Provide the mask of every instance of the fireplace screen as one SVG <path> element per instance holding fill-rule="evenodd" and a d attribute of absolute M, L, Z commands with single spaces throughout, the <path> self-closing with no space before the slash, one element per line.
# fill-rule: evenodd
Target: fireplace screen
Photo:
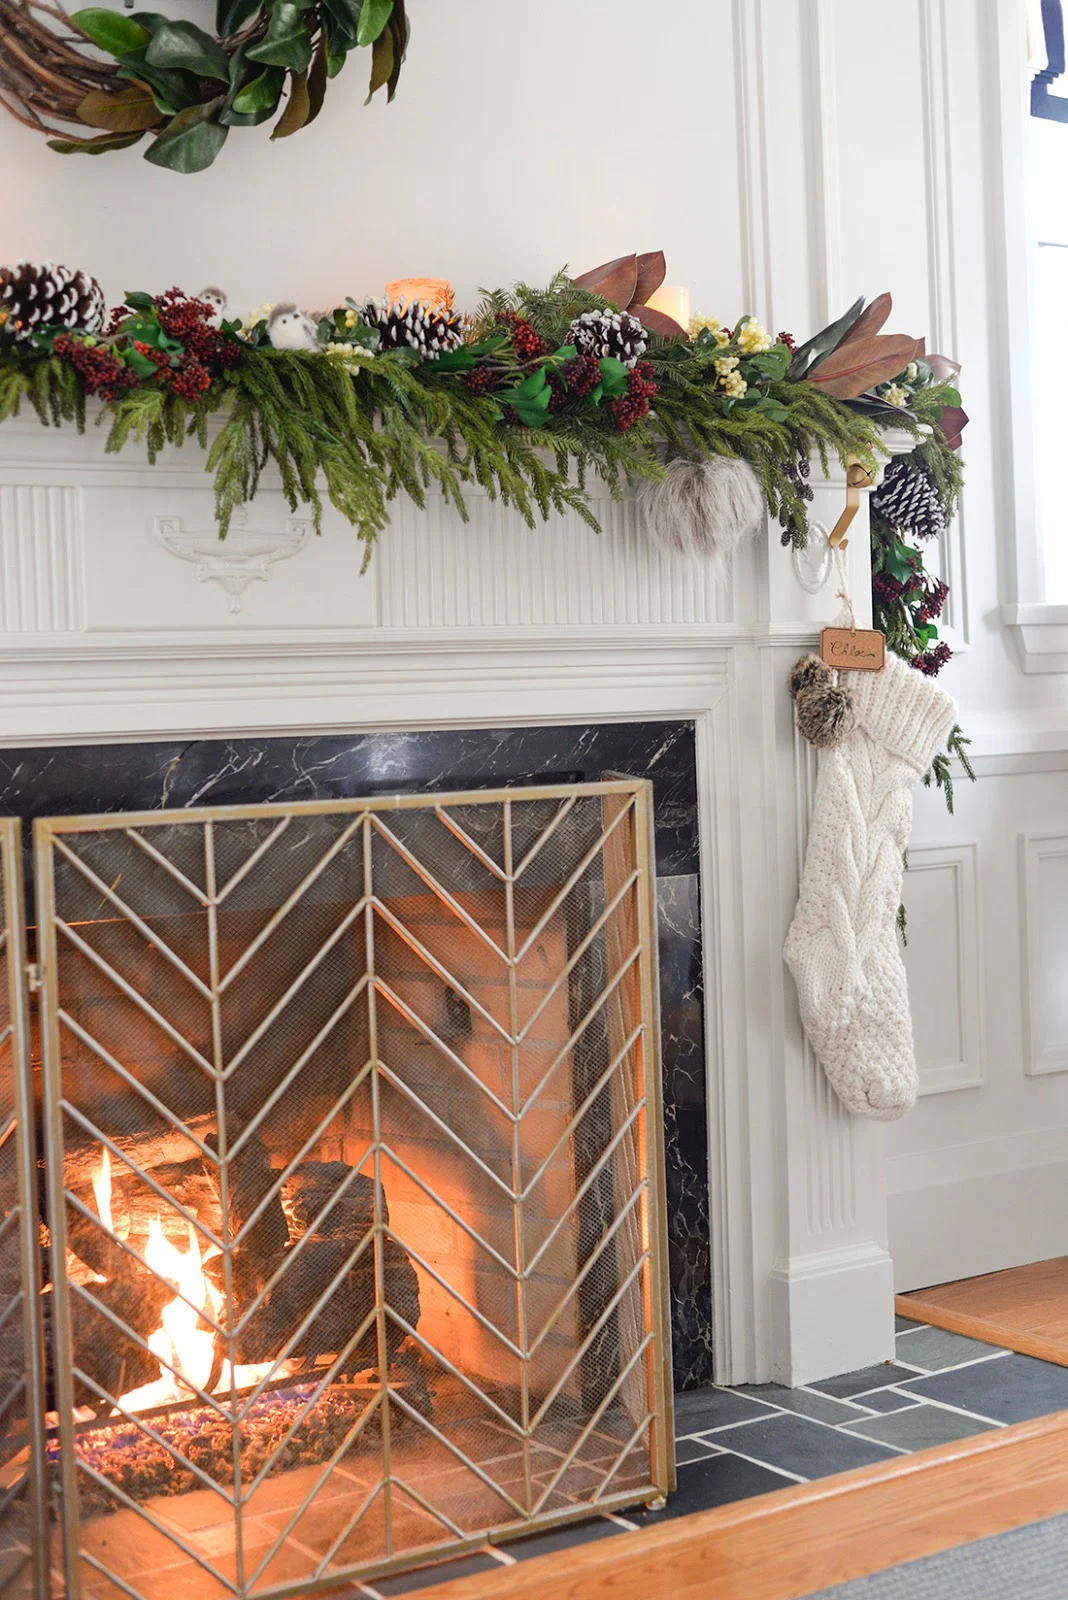
<path fill-rule="evenodd" d="M 669 1355 L 665 1335 L 650 821 L 647 785 L 616 781 L 525 790 L 43 821 L 36 829 L 45 1206 L 46 1470 L 61 1530 L 68 1591 L 98 1600 L 294 1595 L 664 1494 L 671 1486 Z"/>

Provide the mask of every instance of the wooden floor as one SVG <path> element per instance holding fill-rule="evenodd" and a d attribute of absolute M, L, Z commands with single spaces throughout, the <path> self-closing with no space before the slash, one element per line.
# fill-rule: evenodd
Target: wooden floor
<path fill-rule="evenodd" d="M 1068 1256 L 900 1295 L 895 1303 L 899 1314 L 1068 1367 Z"/>
<path fill-rule="evenodd" d="M 632 1533 L 622 1534 L 494 1571 L 421 1590 L 420 1600 L 684 1600 L 798 1600 L 828 1586 L 1068 1510 L 1068 1411 L 828 1479 L 778 1491 Z"/>

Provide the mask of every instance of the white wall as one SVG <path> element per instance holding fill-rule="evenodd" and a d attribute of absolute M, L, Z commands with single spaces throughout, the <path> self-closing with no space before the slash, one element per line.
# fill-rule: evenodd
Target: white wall
<path fill-rule="evenodd" d="M 3 126 L 2 253 L 60 259 L 94 270 L 109 291 L 222 282 L 238 305 L 291 296 L 315 307 L 405 274 L 448 275 L 467 304 L 480 284 L 543 278 L 566 261 L 577 271 L 625 250 L 664 247 L 672 281 L 690 284 L 695 309 L 732 317 L 747 309 L 802 336 L 861 293 L 894 290 L 895 326 L 964 361 L 968 484 L 963 513 L 939 557 L 954 587 L 951 640 L 959 654 L 941 680 L 958 696 L 981 776 L 973 788 L 959 781 L 954 819 L 934 794 L 919 796 L 906 901 L 913 915 L 909 965 L 925 1094 L 914 1114 L 890 1133 L 891 1240 L 902 1288 L 1068 1250 L 1068 1029 L 1062 972 L 1068 925 L 1068 677 L 1023 675 L 1001 616 L 1016 546 L 1031 530 L 1016 521 L 1002 331 L 1021 310 L 1005 289 L 997 23 L 1012 36 L 1018 0 L 680 0 L 667 9 L 632 0 L 545 0 L 535 8 L 509 0 L 411 0 L 413 44 L 396 102 L 363 108 L 363 64 L 350 63 L 313 129 L 270 147 L 265 130 L 235 132 L 212 172 L 187 179 L 147 166 L 135 151 L 91 161 L 57 157 L 11 120 Z M 205 20 L 207 0 L 190 1 L 184 14 Z M 1007 185 L 1024 182 L 1010 159 Z"/>

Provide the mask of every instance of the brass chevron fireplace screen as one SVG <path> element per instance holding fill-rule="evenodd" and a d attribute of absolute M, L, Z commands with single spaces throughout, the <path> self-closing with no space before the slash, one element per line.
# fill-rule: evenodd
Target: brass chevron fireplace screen
<path fill-rule="evenodd" d="M 39 1299 L 46 1334 L 45 1461 L 70 1594 L 100 1600 L 299 1595 L 667 1492 L 672 1475 L 664 1298 L 650 828 L 646 785 L 626 781 L 444 796 L 54 820 L 36 824 L 40 1036 L 43 1056 L 44 1290 Z M 32 1487 L 33 1452 L 28 1432 L 22 1472 Z"/>

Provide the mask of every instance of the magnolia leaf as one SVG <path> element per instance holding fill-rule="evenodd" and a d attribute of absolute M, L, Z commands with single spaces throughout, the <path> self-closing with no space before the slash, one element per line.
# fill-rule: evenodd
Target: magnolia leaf
<path fill-rule="evenodd" d="M 204 170 L 212 164 L 225 143 L 229 129 L 218 122 L 217 117 L 224 103 L 221 96 L 206 104 L 188 108 L 172 119 L 145 153 L 145 160 L 181 173 L 190 173 Z"/>
<path fill-rule="evenodd" d="M 829 351 L 835 348 L 858 318 L 864 306 L 863 294 L 843 316 L 820 331 L 798 347 L 793 355 L 787 376 L 792 379 L 798 379 L 805 376 L 811 364 Z"/>
<path fill-rule="evenodd" d="M 50 139 L 46 142 L 50 148 L 60 153 L 80 153 L 95 155 L 108 151 L 123 149 L 136 143 L 143 137 L 144 129 L 127 132 L 108 132 L 86 139 Z"/>
<path fill-rule="evenodd" d="M 146 62 L 146 50 L 142 50 L 124 55 L 117 75 L 121 78 L 146 87 L 153 97 L 160 110 L 169 117 L 200 102 L 200 90 L 197 78 L 192 73 L 170 69 L 157 69 Z"/>
<path fill-rule="evenodd" d="M 395 0 L 388 27 L 393 40 L 393 65 L 387 85 L 387 103 L 392 101 L 396 91 L 410 36 L 410 29 L 405 10 L 405 0 Z"/>
<path fill-rule="evenodd" d="M 190 71 L 199 77 L 205 77 L 225 82 L 229 81 L 230 59 L 216 41 L 201 29 L 187 21 L 165 22 L 154 31 L 146 50 L 146 63 L 155 68 Z"/>
<path fill-rule="evenodd" d="M 271 12 L 267 34 L 262 40 L 248 49 L 248 58 L 267 65 L 284 67 L 296 72 L 306 71 L 312 62 L 312 49 L 308 26 L 301 10 L 292 0 L 277 0 Z"/>
<path fill-rule="evenodd" d="M 123 297 L 123 304 L 134 310 L 152 311 L 155 303 L 154 297 L 146 292 L 140 291 L 125 291 Z"/>
<path fill-rule="evenodd" d="M 573 279 L 576 286 L 593 292 L 620 308 L 625 309 L 632 303 L 637 283 L 637 257 L 633 253 L 610 261 Z"/>
<path fill-rule="evenodd" d="M 357 30 L 357 44 L 362 47 L 374 43 L 388 24 L 393 8 L 393 0 L 363 0 Z"/>
<path fill-rule="evenodd" d="M 637 316 L 647 330 L 661 337 L 674 340 L 686 337 L 686 330 L 672 318 L 643 304 L 632 304 L 630 309 L 633 315 Z"/>
<path fill-rule="evenodd" d="M 843 400 L 860 396 L 867 390 L 895 378 L 920 352 L 919 341 L 907 335 L 873 335 L 843 344 L 819 361 L 807 374 L 807 380 L 824 393 Z"/>
<path fill-rule="evenodd" d="M 933 353 L 925 357 L 934 381 L 940 382 L 957 375 L 961 370 L 961 364 L 940 354 Z"/>
<path fill-rule="evenodd" d="M 963 429 L 969 421 L 968 415 L 959 405 L 955 406 L 950 405 L 943 408 L 939 421 L 939 427 L 945 438 L 946 444 L 950 450 L 955 450 L 959 448 L 962 441 L 961 437 Z"/>
<path fill-rule="evenodd" d="M 309 111 L 306 125 L 314 121 L 321 111 L 324 102 L 328 78 L 328 65 L 325 39 L 321 34 L 307 78 L 307 87 L 309 102 Z"/>
<path fill-rule="evenodd" d="M 476 358 L 473 350 L 468 348 L 462 348 L 444 353 L 437 358 L 435 364 L 436 370 L 445 372 L 466 371 L 474 367 L 476 363 Z"/>
<path fill-rule="evenodd" d="M 118 56 L 143 48 L 149 43 L 151 35 L 148 31 L 123 13 L 99 8 L 87 8 L 72 14 L 70 20 L 82 33 L 100 48 L 111 55 Z"/>
<path fill-rule="evenodd" d="M 839 342 L 839 348 L 843 345 L 863 336 L 879 334 L 885 324 L 892 309 L 892 296 L 886 291 L 867 305 L 853 324 Z"/>
<path fill-rule="evenodd" d="M 666 263 L 663 251 L 641 253 L 636 257 L 637 281 L 631 304 L 645 305 L 651 296 L 662 284 L 666 275 Z"/>
<path fill-rule="evenodd" d="M 89 126 L 121 133 L 144 130 L 159 125 L 161 114 L 150 93 L 143 88 L 132 87 L 114 92 L 99 90 L 90 92 L 78 105 L 78 118 Z"/>
<path fill-rule="evenodd" d="M 602 357 L 599 362 L 602 392 L 608 399 L 627 394 L 629 386 L 630 371 L 623 363 L 612 357 Z"/>
<path fill-rule="evenodd" d="M 287 137 L 304 127 L 308 122 L 311 111 L 311 104 L 308 86 L 308 73 L 303 72 L 290 75 L 290 85 L 289 96 L 284 110 L 272 132 L 271 138 L 275 139 Z"/>
<path fill-rule="evenodd" d="M 217 0 L 216 17 L 216 33 L 221 38 L 225 38 L 236 33 L 262 9 L 262 0 Z"/>
<path fill-rule="evenodd" d="M 283 69 L 269 68 L 237 92 L 230 103 L 233 111 L 237 116 L 264 119 L 275 111 L 282 89 L 285 75 Z"/>
<path fill-rule="evenodd" d="M 372 50 L 372 67 L 366 104 L 370 101 L 377 90 L 387 84 L 393 71 L 394 61 L 394 44 L 392 32 L 387 28 L 375 39 Z"/>

